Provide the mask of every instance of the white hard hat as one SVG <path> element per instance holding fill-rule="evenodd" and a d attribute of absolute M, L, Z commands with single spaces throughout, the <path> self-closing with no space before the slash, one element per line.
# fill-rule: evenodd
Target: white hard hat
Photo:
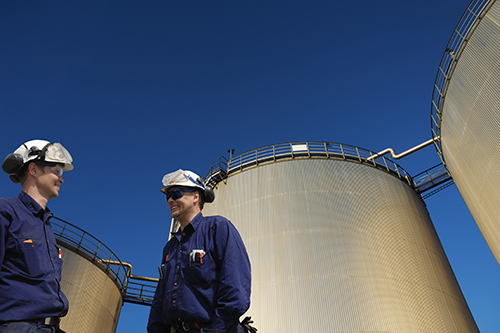
<path fill-rule="evenodd" d="M 185 171 L 180 169 L 176 171 L 165 175 L 163 178 L 162 182 L 164 186 L 161 190 L 163 193 L 167 193 L 168 189 L 171 187 L 178 186 L 193 187 L 197 187 L 203 190 L 205 189 L 202 179 L 195 173 L 191 171 Z"/>
<path fill-rule="evenodd" d="M 73 165 L 71 164 L 73 160 L 69 152 L 59 143 L 54 143 L 44 140 L 31 140 L 23 144 L 17 149 L 6 157 L 2 163 L 2 167 L 5 172 L 10 175 L 13 182 L 18 183 L 19 181 L 19 173 L 27 162 L 32 161 L 40 161 L 61 164 L 63 165 L 62 169 L 65 171 L 69 171 L 73 169 Z"/>
<path fill-rule="evenodd" d="M 185 171 L 181 169 L 176 171 L 165 175 L 163 178 L 162 182 L 164 186 L 161 191 L 166 194 L 169 188 L 176 186 L 191 187 L 200 188 L 203 196 L 204 201 L 209 203 L 214 201 L 215 195 L 212 188 L 205 186 L 202 179 L 195 173 L 191 171 Z"/>

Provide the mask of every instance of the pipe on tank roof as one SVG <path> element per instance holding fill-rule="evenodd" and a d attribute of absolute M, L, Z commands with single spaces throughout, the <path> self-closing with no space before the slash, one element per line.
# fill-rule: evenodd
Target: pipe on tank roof
<path fill-rule="evenodd" d="M 437 136 L 433 138 L 412 148 L 407 150 L 400 154 L 396 154 L 393 148 L 388 148 L 374 155 L 370 156 L 367 160 L 372 160 L 376 158 L 386 154 L 390 152 L 392 157 L 395 159 L 399 159 L 406 156 L 427 146 L 431 144 L 440 139 L 440 136 Z"/>

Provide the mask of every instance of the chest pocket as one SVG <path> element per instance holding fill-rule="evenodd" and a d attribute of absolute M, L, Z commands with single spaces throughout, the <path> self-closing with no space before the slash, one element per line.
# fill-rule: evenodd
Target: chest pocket
<path fill-rule="evenodd" d="M 190 253 L 185 255 L 188 256 L 188 263 L 184 269 L 184 275 L 185 279 L 189 284 L 201 287 L 205 286 L 208 287 L 215 281 L 216 277 L 216 269 L 214 261 L 209 252 L 207 253 L 201 250 L 194 250 Z"/>
<path fill-rule="evenodd" d="M 42 247 L 43 243 L 39 239 L 31 238 L 16 238 L 16 246 L 18 250 L 14 257 L 13 262 L 20 275 L 21 275 L 33 278 L 39 278 L 44 275 L 48 265 L 50 265 L 48 258 L 47 249 Z"/>

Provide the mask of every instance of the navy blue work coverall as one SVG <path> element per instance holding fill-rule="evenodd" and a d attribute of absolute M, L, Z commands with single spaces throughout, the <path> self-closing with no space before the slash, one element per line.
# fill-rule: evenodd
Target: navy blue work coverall
<path fill-rule="evenodd" d="M 53 216 L 48 208 L 44 209 L 32 198 L 22 191 L 17 198 L 0 198 L 0 324 L 5 324 L 5 322 L 35 320 L 50 317 L 58 317 L 66 315 L 69 305 L 68 300 L 61 290 L 62 253 L 57 246 L 49 219 Z"/>
<path fill-rule="evenodd" d="M 238 232 L 232 223 L 222 216 L 211 216 L 205 217 L 200 213 L 182 230 L 177 231 L 164 247 L 160 270 L 161 274 L 150 313 L 147 331 L 151 333 L 170 332 L 170 327 L 179 328 L 184 322 L 188 326 L 202 327 L 204 331 L 227 332 L 249 308 L 251 288 L 251 271 L 250 262 L 243 242 Z"/>

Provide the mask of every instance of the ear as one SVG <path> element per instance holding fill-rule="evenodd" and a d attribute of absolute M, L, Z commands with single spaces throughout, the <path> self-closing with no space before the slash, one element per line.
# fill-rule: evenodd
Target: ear
<path fill-rule="evenodd" d="M 30 163 L 28 166 L 28 173 L 35 177 L 36 175 L 37 169 L 37 165 L 34 163 Z"/>
<path fill-rule="evenodd" d="M 195 190 L 194 192 L 193 190 L 193 195 L 196 201 L 196 204 L 200 199 L 200 194 L 199 192 Z"/>

